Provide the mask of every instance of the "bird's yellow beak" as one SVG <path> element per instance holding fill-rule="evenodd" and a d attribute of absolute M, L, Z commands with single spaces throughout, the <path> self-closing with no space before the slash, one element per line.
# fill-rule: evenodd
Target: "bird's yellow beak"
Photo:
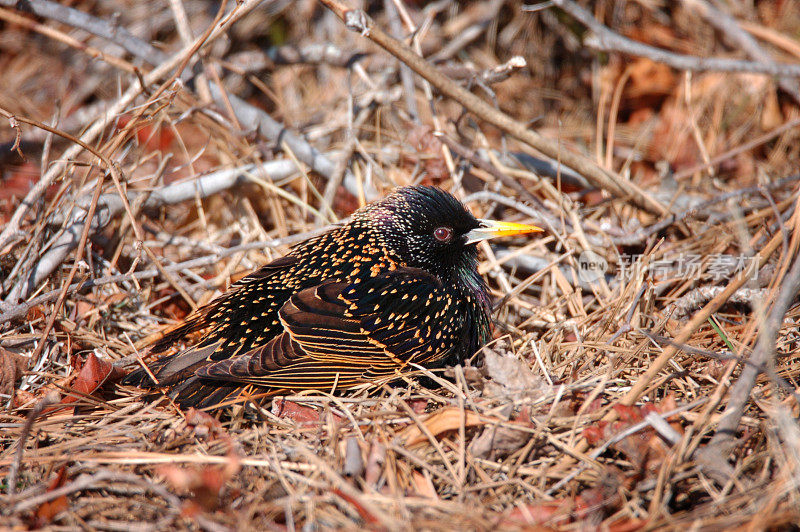
<path fill-rule="evenodd" d="M 494 238 L 506 236 L 511 236 L 536 232 L 541 232 L 544 230 L 536 226 L 509 222 L 502 222 L 490 220 L 479 220 L 481 226 L 472 230 L 465 234 L 466 239 L 466 244 L 470 244 Z"/>

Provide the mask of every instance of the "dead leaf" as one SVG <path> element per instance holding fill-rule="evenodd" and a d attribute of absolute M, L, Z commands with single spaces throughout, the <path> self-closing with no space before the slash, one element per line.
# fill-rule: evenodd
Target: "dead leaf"
<path fill-rule="evenodd" d="M 196 409 L 192 407 L 185 413 L 185 423 L 194 430 L 194 435 L 201 439 L 205 439 L 212 435 L 220 433 L 228 436 L 219 420 L 207 413 Z"/>
<path fill-rule="evenodd" d="M 576 528 L 581 530 L 590 529 L 607 529 L 603 519 L 619 509 L 621 500 L 617 493 L 619 483 L 613 471 L 609 471 L 607 476 L 602 478 L 598 486 L 585 489 L 576 496 L 559 499 L 552 501 L 530 504 L 520 504 L 507 514 L 500 523 L 502 527 L 507 528 L 534 525 L 561 526 L 571 523 L 578 523 L 582 525 Z M 613 522 L 622 531 L 633 531 L 642 527 L 645 521 L 619 519 Z"/>
<path fill-rule="evenodd" d="M 76 302 L 76 316 L 80 319 L 84 319 L 95 311 L 100 310 L 102 311 L 120 303 L 131 296 L 126 292 L 120 292 L 112 294 L 99 296 L 91 293 L 85 296 Z"/>
<path fill-rule="evenodd" d="M 572 500 L 557 500 L 538 503 L 518 505 L 501 520 L 500 524 L 501 528 L 505 527 L 512 528 L 523 526 L 551 525 L 552 526 L 564 525 L 570 521 L 570 513 L 574 504 Z"/>
<path fill-rule="evenodd" d="M 43 319 L 45 316 L 43 308 L 40 304 L 29 308 L 26 314 L 26 320 L 29 322 L 35 322 L 36 320 Z"/>
<path fill-rule="evenodd" d="M 76 302 L 76 308 L 75 313 L 78 319 L 84 319 L 91 311 L 95 309 L 96 305 L 95 303 L 90 301 L 84 300 L 80 300 Z"/>
<path fill-rule="evenodd" d="M 430 479 L 417 471 L 412 471 L 412 479 L 413 487 L 417 494 L 422 497 L 434 500 L 440 500 Z"/>
<path fill-rule="evenodd" d="M 458 429 L 462 424 L 466 427 L 477 426 L 493 421 L 490 419 L 483 419 L 477 414 L 468 410 L 463 411 L 455 407 L 446 407 L 434 413 L 425 419 L 423 423 L 430 433 L 437 436 L 445 432 Z M 428 440 L 428 438 L 423 432 L 418 425 L 414 424 L 406 428 L 403 432 L 401 436 L 405 445 L 414 445 Z"/>
<path fill-rule="evenodd" d="M 114 367 L 110 361 L 98 358 L 93 352 L 84 358 L 76 357 L 73 372 L 60 386 L 77 393 L 73 395 L 65 395 L 58 406 L 47 409 L 45 412 L 56 410 L 79 400 L 80 395 L 91 395 L 101 388 L 104 384 L 117 381 L 124 375 L 124 371 Z"/>
<path fill-rule="evenodd" d="M 364 506 L 359 500 L 337 488 L 332 488 L 331 492 L 347 502 L 356 510 L 363 521 L 372 527 L 380 523 L 377 517 L 366 508 Z"/>
<path fill-rule="evenodd" d="M 498 426 L 496 427 L 485 427 L 480 435 L 471 442 L 468 448 L 471 454 L 479 458 L 496 459 L 501 459 L 508 456 L 524 446 L 529 441 L 532 436 L 529 432 L 518 430 L 512 427 L 506 426 Z"/>
<path fill-rule="evenodd" d="M 17 381 L 28 368 L 30 358 L 12 352 L 4 348 L 0 347 L 0 393 L 10 396 L 14 394 L 15 386 Z"/>
<path fill-rule="evenodd" d="M 408 404 L 416 414 L 421 414 L 425 413 L 429 403 L 428 399 L 421 398 L 419 399 L 414 399 L 407 401 Z"/>
<path fill-rule="evenodd" d="M 208 465 L 199 467 L 185 468 L 170 464 L 164 464 L 155 469 L 174 490 L 191 493 L 191 500 L 187 501 L 181 513 L 186 516 L 193 516 L 204 510 L 211 511 L 220 506 L 220 493 L 223 487 L 241 468 L 241 463 L 238 456 L 229 453 L 227 462 L 222 466 L 216 466 Z"/>
<path fill-rule="evenodd" d="M 449 172 L 442 149 L 443 146 L 441 141 L 434 133 L 432 128 L 427 125 L 420 125 L 410 130 L 406 139 L 416 152 L 415 156 L 410 157 L 416 164 L 420 164 L 431 182 L 437 183 L 449 177 Z"/>
<path fill-rule="evenodd" d="M 289 419 L 301 425 L 307 425 L 321 423 L 321 411 L 315 408 L 297 403 L 293 401 L 289 401 L 281 397 L 276 397 L 272 402 L 271 412 L 275 415 L 285 419 Z M 341 416 L 333 414 L 334 418 L 338 421 L 342 420 Z"/>
<path fill-rule="evenodd" d="M 117 379 L 121 377 L 121 372 L 114 368 L 113 364 L 107 360 L 98 358 L 94 353 L 90 353 L 86 358 L 81 367 L 76 377 L 67 386 L 71 389 L 81 394 L 90 395 L 99 389 L 108 379 L 113 377 Z M 79 397 L 73 396 L 67 396 L 62 399 L 62 404 L 66 404 L 77 401 Z"/>
<path fill-rule="evenodd" d="M 650 96 L 665 96 L 671 93 L 676 85 L 677 80 L 675 75 L 670 67 L 662 63 L 658 63 L 646 58 L 636 58 L 629 66 L 630 78 L 623 93 L 626 99 L 640 98 Z"/>
<path fill-rule="evenodd" d="M 642 529 L 647 525 L 648 521 L 641 519 L 622 517 L 615 521 L 603 523 L 604 529 L 610 532 L 634 532 Z"/>
<path fill-rule="evenodd" d="M 43 503 L 37 508 L 34 519 L 36 528 L 41 528 L 51 523 L 56 515 L 68 508 L 68 500 L 65 494 Z M 66 466 L 62 466 L 59 470 L 56 476 L 51 482 L 46 491 L 51 492 L 65 485 L 68 478 L 66 472 Z"/>
<path fill-rule="evenodd" d="M 611 448 L 620 453 L 633 464 L 640 479 L 657 474 L 665 457 L 669 451 L 670 445 L 663 440 L 651 426 L 647 426 L 612 444 Z M 674 397 L 670 395 L 665 398 L 660 405 L 648 404 L 640 406 L 632 406 L 617 404 L 613 407 L 618 416 L 618 420 L 612 423 L 600 422 L 583 430 L 583 436 L 592 445 L 598 445 L 612 439 L 618 434 L 631 426 L 642 422 L 649 413 L 654 412 L 674 410 L 676 404 Z M 676 420 L 669 424 L 677 433 L 682 433 L 682 428 Z"/>
<path fill-rule="evenodd" d="M 144 145 L 149 151 L 162 151 L 168 149 L 176 136 L 172 129 L 166 126 L 141 121 L 132 127 L 139 144 Z M 117 126 L 119 130 L 124 129 L 131 122 L 132 116 L 128 114 L 118 117 Z"/>
<path fill-rule="evenodd" d="M 528 443 L 533 435 L 530 431 L 524 429 L 533 427 L 530 418 L 530 407 L 524 407 L 513 419 L 502 425 L 487 425 L 481 434 L 471 442 L 468 449 L 472 455 L 480 458 L 499 459 L 506 458 Z"/>
<path fill-rule="evenodd" d="M 542 379 L 534 374 L 528 363 L 511 354 L 501 354 L 491 349 L 484 349 L 484 371 L 491 381 L 486 383 L 485 393 L 491 396 L 498 397 L 513 396 L 517 398 L 523 395 L 539 394 L 544 392 L 545 385 Z"/>
<path fill-rule="evenodd" d="M 31 407 L 37 400 L 37 396 L 30 392 L 26 390 L 15 390 L 13 401 L 13 407 L 16 408 Z"/>

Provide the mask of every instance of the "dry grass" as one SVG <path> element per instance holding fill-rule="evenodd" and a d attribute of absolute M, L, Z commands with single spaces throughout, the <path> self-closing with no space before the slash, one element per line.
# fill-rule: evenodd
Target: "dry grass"
<path fill-rule="evenodd" d="M 798 250 L 797 103 L 765 76 L 714 72 L 685 74 L 614 53 L 602 60 L 578 46 L 575 30 L 551 10 L 527 14 L 514 2 L 468 4 L 435 12 L 419 44 L 427 58 L 475 29 L 477 35 L 439 65 L 488 69 L 521 54 L 529 66 L 491 87 L 502 110 L 609 169 L 625 175 L 677 215 L 657 217 L 600 191 L 575 191 L 565 175 L 546 179 L 504 157 L 531 149 L 466 116 L 457 102 L 429 95 L 420 82 L 409 96 L 393 58 L 351 32 L 313 1 L 255 9 L 201 51 L 204 78 L 178 84 L 167 71 L 119 109 L 113 107 L 140 84 L 132 69 L 153 67 L 103 40 L 42 18 L 56 32 L 0 22 L 0 107 L 19 118 L 25 164 L 14 153 L 0 153 L 0 223 L 8 224 L 29 187 L 82 137 L 90 148 L 73 152 L 9 240 L 1 244 L 0 370 L 11 371 L 11 353 L 34 357 L 21 380 L 0 372 L 18 390 L 0 413 L 0 526 L 108 529 L 423 529 L 608 528 L 783 529 L 800 521 L 800 436 L 796 423 L 800 307 L 791 308 L 780 326 L 773 369 L 758 376 L 729 456 L 720 446 L 727 477 L 700 467 L 697 449 L 716 449 L 711 438 L 730 400 L 726 387 L 737 380 Z M 77 361 L 89 353 L 131 369 L 156 334 L 257 266 L 286 253 L 291 244 L 345 217 L 372 195 L 379 197 L 400 184 L 434 183 L 465 199 L 476 216 L 545 223 L 550 230 L 538 240 L 517 239 L 483 250 L 481 266 L 497 303 L 495 339 L 466 366 L 419 373 L 422 378 L 345 394 L 312 393 L 231 410 L 217 420 L 199 412 L 180 412 L 166 397 L 143 403 L 139 391 L 108 382 L 88 395 L 69 390 Z M 606 15 L 603 21 L 619 32 L 660 47 L 712 57 L 731 53 L 691 10 L 652 11 L 643 2 Z M 72 6 L 118 25 L 172 53 L 182 48 L 170 6 L 116 1 Z M 231 113 L 246 104 L 207 100 L 204 85 L 220 77 L 228 92 L 265 111 L 328 156 L 333 167 L 312 169 L 300 149 L 258 132 Z M 762 44 L 780 61 L 790 61 L 791 30 L 800 12 L 779 2 L 761 2 L 758 12 L 735 13 L 771 36 Z M 152 200 L 178 182 L 283 159 L 290 170 L 269 174 L 248 168 L 236 185 L 175 202 Z M 76 244 L 85 227 L 71 214 L 77 203 L 87 209 L 99 185 L 98 213 L 127 193 L 105 225 L 88 230 L 85 248 L 58 258 L 52 245 L 72 227 Z M 271 62 L 257 44 L 334 44 L 346 60 Z M 469 160 L 444 152 L 437 138 L 408 115 L 412 97 L 422 123 L 440 128 L 454 143 L 480 152 Z M 182 4 L 198 37 L 214 19 L 205 3 L 189 0 Z M 607 275 L 591 283 L 580 273 L 588 251 L 609 263 Z M 41 402 L 54 390 L 77 399 L 69 408 L 47 409 Z M 116 59 L 94 61 L 66 33 Z M 29 125 L 57 118 L 58 136 Z M 56 308 L 63 286 L 95 279 L 93 287 L 67 290 Z M 342 67 L 353 52 L 367 52 L 355 68 Z M 0 128 L 0 142 L 13 144 L 17 130 Z M 714 306 L 713 298 L 730 286 L 729 304 Z M 48 256 L 53 268 L 29 283 Z M 87 139 L 88 125 L 105 119 L 96 136 Z M 385 29 L 390 23 L 378 8 L 371 14 Z M 530 197 L 498 181 L 514 179 Z M 675 174 L 658 173 L 661 161 L 668 162 Z M 410 7 L 413 21 L 421 25 L 425 15 Z M 20 13 L 0 8 L 3 20 Z M 6 483 L 18 464 L 15 486 Z"/>

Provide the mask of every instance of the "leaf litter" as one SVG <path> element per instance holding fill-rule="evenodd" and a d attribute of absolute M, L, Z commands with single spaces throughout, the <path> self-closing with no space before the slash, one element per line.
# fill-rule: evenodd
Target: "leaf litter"
<path fill-rule="evenodd" d="M 496 128 L 421 84 L 407 83 L 396 59 L 343 28 L 316 3 L 302 1 L 249 12 L 227 35 L 202 51 L 205 82 L 159 87 L 160 79 L 112 114 L 127 87 L 140 87 L 153 63 L 87 33 L 76 43 L 66 27 L 41 16 L 49 31 L 14 18 L 0 28 L 1 106 L 20 118 L 56 119 L 59 130 L 78 137 L 110 116 L 90 145 L 118 163 L 131 204 L 123 206 L 113 177 L 87 152 L 68 152 L 74 142 L 28 125 L 0 130 L 0 146 L 20 148 L 0 152 L 0 223 L 6 228 L 47 169 L 60 168 L 0 248 L 0 399 L 0 524 L 11 527 L 198 529 L 570 529 L 781 529 L 799 522 L 796 384 L 800 343 L 796 300 L 781 321 L 773 364 L 758 376 L 740 420 L 733 451 L 721 458 L 736 474 L 723 482 L 707 476 L 693 457 L 708 445 L 729 404 L 728 386 L 736 380 L 797 253 L 797 163 L 800 158 L 797 101 L 774 77 L 734 72 L 679 71 L 650 59 L 590 51 L 578 40 L 584 36 L 560 10 L 531 14 L 514 3 L 397 2 L 370 13 L 381 27 L 416 23 L 421 54 L 478 96 L 571 151 L 590 154 L 597 165 L 617 172 L 668 208 L 658 216 L 595 186 Z M 422 372 L 398 384 L 339 394 L 311 393 L 275 397 L 269 404 L 234 407 L 222 416 L 180 411 L 163 395 L 144 402 L 140 391 L 115 385 L 120 370 L 149 360 L 147 348 L 161 332 L 254 268 L 287 252 L 292 243 L 318 232 L 331 218 L 346 219 L 362 202 L 409 183 L 435 184 L 457 193 L 478 216 L 549 223 L 548 233 L 536 241 L 513 240 L 483 251 L 480 262 L 496 303 L 496 339 L 464 367 Z M 728 57 L 734 45 L 713 36 L 698 12 L 633 2 L 620 11 L 596 6 L 593 15 L 629 38 L 680 53 Z M 175 5 L 76 2 L 69 5 L 172 53 L 182 48 Z M 795 62 L 792 36 L 800 15 L 792 3 L 767 1 L 733 14 L 780 62 Z M 103 223 L 93 227 L 79 261 L 71 254 L 45 262 L 76 205 L 87 206 L 101 176 Z M 244 104 L 282 122 L 281 131 L 299 132 L 336 165 L 312 167 L 301 151 L 242 122 L 235 113 Z M 187 199 L 164 200 L 183 180 L 222 179 L 230 167 L 248 169 L 235 187 L 225 186 L 209 196 L 198 186 Z M 706 321 L 692 322 L 754 262 L 758 267 Z M 195 0 L 182 2 L 193 29 L 210 27 L 214 14 Z M 234 100 L 210 102 L 201 85 L 218 76 Z M 607 269 L 587 280 L 579 258 L 589 250 Z M 527 65 L 497 80 L 498 66 L 519 55 Z M 54 305 L 73 265 L 75 277 L 60 308 Z M 259 59 L 243 66 L 232 59 L 243 52 Z M 51 271 L 31 284 L 33 265 Z M 29 15 L 2 8 L 3 20 Z M 292 162 L 289 174 L 270 163 Z M 89 45 L 104 51 L 89 62 Z M 54 327 L 42 338 L 50 316 Z"/>

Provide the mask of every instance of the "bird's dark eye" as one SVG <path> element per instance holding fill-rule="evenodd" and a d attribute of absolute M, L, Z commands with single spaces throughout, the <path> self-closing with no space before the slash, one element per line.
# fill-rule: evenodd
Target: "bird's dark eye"
<path fill-rule="evenodd" d="M 451 240 L 453 231 L 451 228 L 442 226 L 444 227 L 439 227 L 434 230 L 433 234 L 436 239 L 441 242 L 447 243 Z"/>

